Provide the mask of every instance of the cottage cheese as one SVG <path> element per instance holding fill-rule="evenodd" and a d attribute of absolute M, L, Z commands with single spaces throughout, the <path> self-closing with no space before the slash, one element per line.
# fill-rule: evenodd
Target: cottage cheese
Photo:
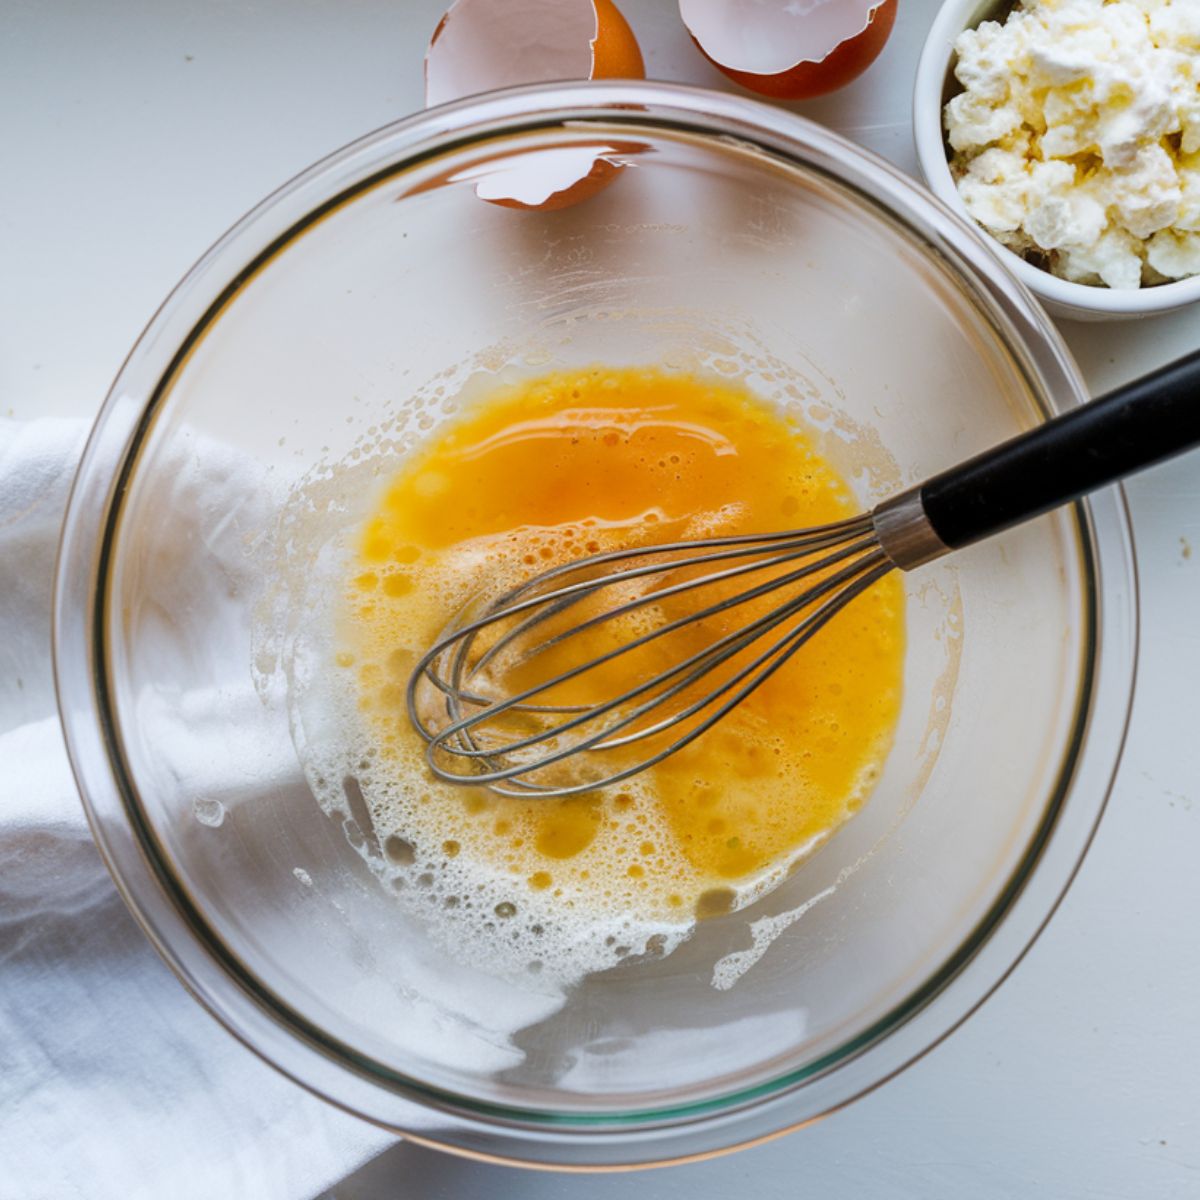
<path fill-rule="evenodd" d="M 946 105 L 944 116 L 956 186 L 970 214 L 1003 244 L 1059 276 L 1080 283 L 1129 289 L 1200 273 L 1200 0 L 1025 0 L 1002 24 L 990 20 L 958 37 L 956 75 L 964 90 Z"/>

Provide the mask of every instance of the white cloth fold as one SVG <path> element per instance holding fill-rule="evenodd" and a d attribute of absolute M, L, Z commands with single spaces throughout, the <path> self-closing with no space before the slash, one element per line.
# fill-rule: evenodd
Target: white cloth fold
<path fill-rule="evenodd" d="M 83 423 L 47 419 L 23 423 L 0 420 L 0 1200 L 135 1199 L 295 1200 L 316 1195 L 390 1142 L 390 1137 L 314 1098 L 262 1063 L 203 1012 L 159 959 L 124 908 L 93 845 L 70 771 L 55 710 L 49 656 L 50 593 L 55 546 L 69 483 L 86 432 Z"/>

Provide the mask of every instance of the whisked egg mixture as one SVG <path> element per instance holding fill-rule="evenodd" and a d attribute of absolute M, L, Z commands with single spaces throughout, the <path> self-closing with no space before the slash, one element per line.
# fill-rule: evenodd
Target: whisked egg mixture
<path fill-rule="evenodd" d="M 744 906 L 778 883 L 863 804 L 888 752 L 899 709 L 903 652 L 903 591 L 894 576 L 883 580 L 842 613 L 716 727 L 645 774 L 594 794 L 550 800 L 507 798 L 435 781 L 424 762 L 424 744 L 409 724 L 404 687 L 415 662 L 459 609 L 483 591 L 494 595 L 559 562 L 602 551 L 680 538 L 773 531 L 834 521 L 857 512 L 848 486 L 795 422 L 732 382 L 646 369 L 596 369 L 539 378 L 495 393 L 437 432 L 390 480 L 358 535 L 338 619 L 336 659 L 358 780 L 383 856 L 376 865 L 445 945 L 464 959 L 493 970 L 538 972 L 564 983 L 636 955 L 669 953 L 700 920 Z"/>

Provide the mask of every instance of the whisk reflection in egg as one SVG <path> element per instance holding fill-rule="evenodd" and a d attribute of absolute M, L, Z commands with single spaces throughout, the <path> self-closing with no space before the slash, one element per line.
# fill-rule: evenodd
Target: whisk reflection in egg
<path fill-rule="evenodd" d="M 409 716 L 427 743 L 427 762 L 441 779 L 517 796 L 565 796 L 591 791 L 640 773 L 695 740 L 762 684 L 841 610 L 894 568 L 907 570 L 999 532 L 1200 443 L 1200 351 L 974 457 L 854 518 L 806 530 L 673 542 L 599 554 L 542 573 L 455 624 L 418 663 L 407 688 Z M 554 668 L 568 647 L 607 629 L 612 645 Z M 572 700 L 569 689 L 582 679 L 592 679 L 591 695 Z M 630 617 L 650 615 L 649 628 L 636 628 Z M 676 648 L 654 658 L 653 650 L 673 641 Z"/>

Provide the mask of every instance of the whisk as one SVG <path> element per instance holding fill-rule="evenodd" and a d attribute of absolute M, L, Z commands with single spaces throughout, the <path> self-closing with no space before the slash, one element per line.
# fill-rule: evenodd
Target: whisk
<path fill-rule="evenodd" d="M 1175 363 L 999 445 L 850 519 L 812 528 L 775 533 L 680 540 L 595 554 L 544 571 L 495 599 L 468 607 L 416 664 L 407 688 L 408 715 L 427 744 L 427 762 L 440 779 L 512 796 L 552 798 L 594 791 L 636 776 L 703 735 L 774 673 L 840 611 L 894 569 L 908 571 L 1052 509 L 1200 443 L 1200 351 Z M 715 626 L 717 630 L 684 655 L 638 670 L 639 656 Z M 570 659 L 568 652 L 588 632 L 611 640 L 601 652 Z M 611 677 L 616 681 L 599 695 L 570 696 L 582 680 Z M 745 621 L 728 628 L 738 609 L 747 612 Z"/>

